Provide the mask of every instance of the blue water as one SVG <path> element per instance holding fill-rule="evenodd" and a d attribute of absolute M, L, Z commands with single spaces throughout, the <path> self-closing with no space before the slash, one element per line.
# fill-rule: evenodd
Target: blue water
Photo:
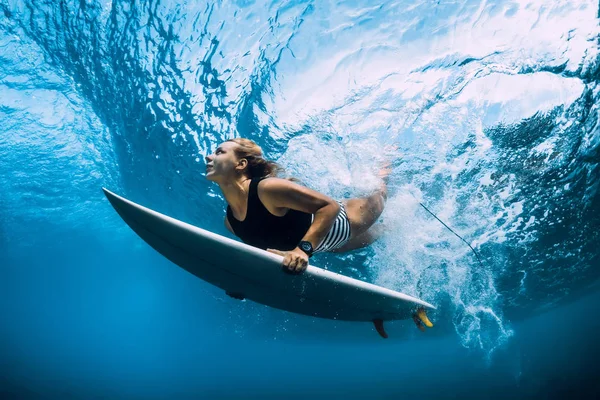
<path fill-rule="evenodd" d="M 325 2 L 213 2 L 130 0 L 0 0 L 0 395 L 4 398 L 387 398 L 598 398 L 599 327 L 600 171 L 598 2 L 589 1 Z M 409 320 L 388 324 L 389 340 L 381 340 L 370 325 L 308 318 L 236 300 L 171 264 L 139 239 L 120 219 L 102 195 L 103 186 L 154 209 L 224 235 L 224 202 L 217 187 L 204 179 L 204 157 L 222 140 L 236 136 L 251 138 L 304 184 L 338 199 L 366 194 L 378 186 L 377 171 L 385 156 L 393 159 L 389 198 L 382 219 L 388 233 L 369 248 L 342 255 L 315 255 L 314 264 L 413 295 L 439 306 L 431 316 L 436 326 L 423 334 Z M 482 255 L 482 266 L 467 247 L 420 207 L 421 201 L 457 231 Z"/>

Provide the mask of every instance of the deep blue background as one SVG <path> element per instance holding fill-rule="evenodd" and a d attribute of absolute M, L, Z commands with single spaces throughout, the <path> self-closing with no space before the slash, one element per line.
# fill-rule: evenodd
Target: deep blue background
<path fill-rule="evenodd" d="M 390 340 L 380 339 L 369 324 L 316 321 L 302 316 L 294 329 L 276 328 L 278 322 L 231 310 L 238 304 L 186 272 L 175 267 L 151 249 L 141 246 L 127 249 L 117 247 L 106 239 L 102 241 L 73 232 L 72 239 L 60 243 L 50 238 L 36 242 L 36 251 L 45 256 L 8 252 L 9 265 L 2 281 L 2 393 L 9 398 L 117 397 L 150 398 L 307 398 L 348 398 L 416 396 L 426 398 L 583 398 L 600 393 L 597 365 L 600 345 L 595 338 L 599 327 L 600 295 L 595 293 L 546 313 L 513 324 L 514 337 L 490 359 L 462 347 L 451 334 L 438 334 L 448 323 L 440 320 L 434 329 L 422 335 L 409 323 L 396 323 L 389 326 Z M 275 320 L 289 318 L 286 313 L 276 312 Z M 131 234 L 131 245 L 142 242 Z M 247 311 L 262 313 L 261 305 Z"/>

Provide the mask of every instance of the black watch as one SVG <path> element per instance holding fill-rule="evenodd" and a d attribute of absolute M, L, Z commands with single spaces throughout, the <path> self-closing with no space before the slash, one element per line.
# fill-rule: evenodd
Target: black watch
<path fill-rule="evenodd" d="M 313 248 L 312 244 L 308 241 L 300 241 L 298 245 L 298 247 L 310 257 L 312 256 L 314 251 Z"/>

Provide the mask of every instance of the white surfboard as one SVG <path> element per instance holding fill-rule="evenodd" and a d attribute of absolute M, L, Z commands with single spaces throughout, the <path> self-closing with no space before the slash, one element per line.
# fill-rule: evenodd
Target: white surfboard
<path fill-rule="evenodd" d="M 282 270 L 283 257 L 216 234 L 151 210 L 117 195 L 103 188 L 105 194 L 112 205 L 125 222 L 145 241 L 157 251 L 177 265 L 198 277 L 224 290 L 233 297 L 247 299 L 282 310 L 316 317 L 352 321 L 375 321 L 379 323 L 383 332 L 382 321 L 406 319 L 414 315 L 416 309 L 436 309 L 433 305 L 405 294 L 309 265 L 306 271 L 299 275 L 291 275 Z"/>

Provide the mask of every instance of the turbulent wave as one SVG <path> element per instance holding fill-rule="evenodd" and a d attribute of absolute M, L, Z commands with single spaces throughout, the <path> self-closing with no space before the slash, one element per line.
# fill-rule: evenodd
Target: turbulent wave
<path fill-rule="evenodd" d="M 512 1 L 394 2 L 311 2 L 225 1 L 221 2 L 151 1 L 15 1 L 1 0 L 0 5 L 0 119 L 5 128 L 0 138 L 1 166 L 7 190 L 0 198 L 9 212 L 2 225 L 17 224 L 18 218 L 41 219 L 60 214 L 69 221 L 82 224 L 98 215 L 91 209 L 100 199 L 99 186 L 115 186 L 172 215 L 222 230 L 222 198 L 202 177 L 204 157 L 219 141 L 234 136 L 250 137 L 306 184 L 337 198 L 365 195 L 377 185 L 377 170 L 386 157 L 393 160 L 389 202 L 382 218 L 387 234 L 371 248 L 345 257 L 354 267 L 326 258 L 331 268 L 360 276 L 442 305 L 440 318 L 449 318 L 466 347 L 493 349 L 511 335 L 509 319 L 525 316 L 582 292 L 597 281 L 599 234 L 600 132 L 598 128 L 598 4 L 591 1 L 533 1 L 525 5 Z M 468 248 L 419 206 L 423 201 L 483 255 L 481 266 Z"/>

